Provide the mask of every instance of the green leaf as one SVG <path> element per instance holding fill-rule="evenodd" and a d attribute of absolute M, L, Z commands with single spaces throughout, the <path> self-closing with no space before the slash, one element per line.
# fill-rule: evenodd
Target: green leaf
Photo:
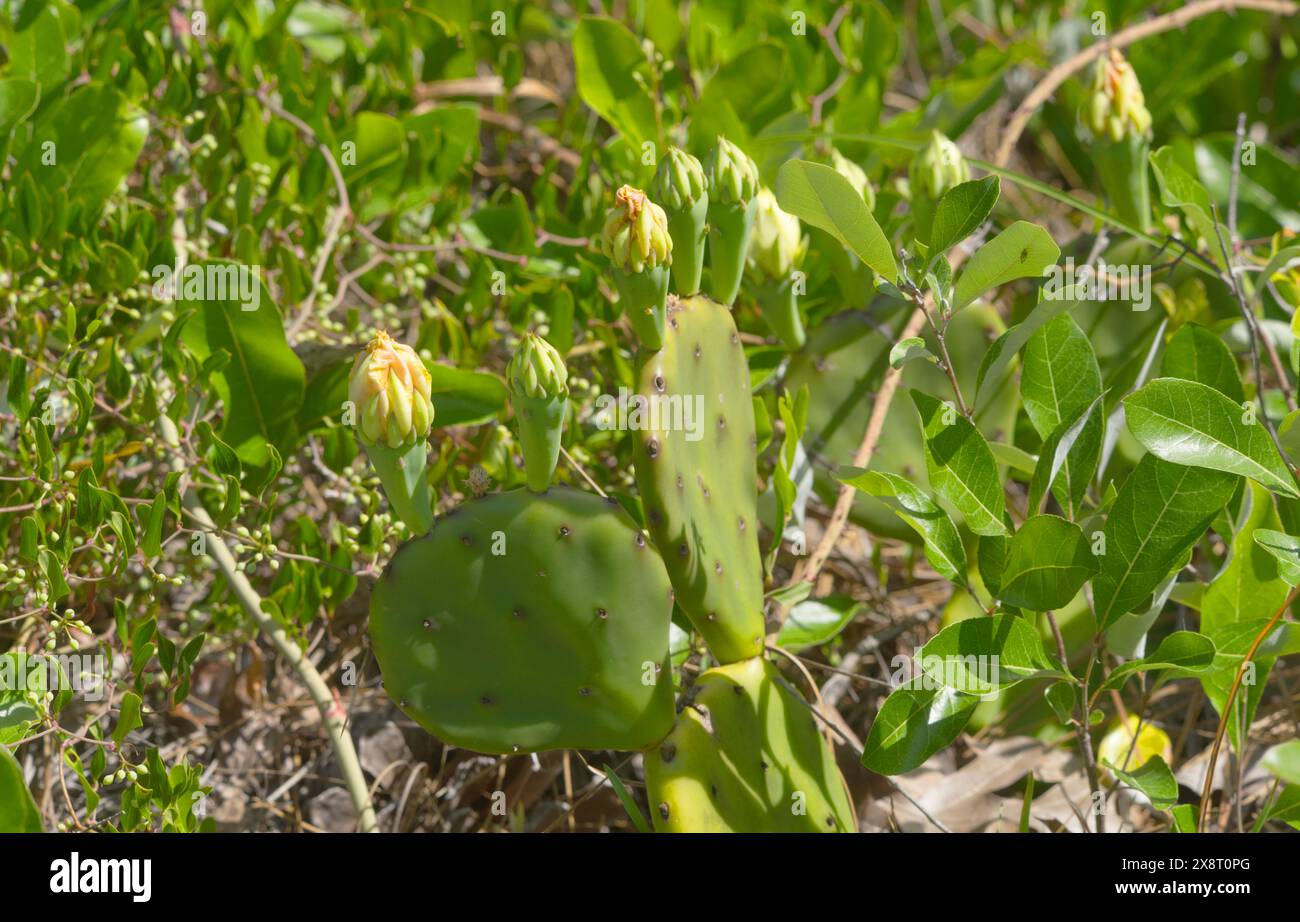
<path fill-rule="evenodd" d="M 796 651 L 820 645 L 831 640 L 841 632 L 863 608 L 863 604 L 847 596 L 830 596 L 819 600 L 808 599 L 794 605 L 780 631 L 776 642 L 783 648 Z"/>
<path fill-rule="evenodd" d="M 0 149 L 4 148 L 4 143 L 16 125 L 25 120 L 35 111 L 38 99 L 38 86 L 34 81 L 15 77 L 0 80 Z"/>
<path fill-rule="evenodd" d="M 1120 688 L 1129 675 L 1136 673 L 1146 673 L 1170 669 L 1180 669 L 1179 677 L 1208 671 L 1214 664 L 1217 652 L 1213 641 L 1206 635 L 1190 631 L 1176 631 L 1162 640 L 1155 652 L 1144 658 L 1124 663 L 1114 669 L 1107 678 L 1102 688 Z"/>
<path fill-rule="evenodd" d="M 1048 232 L 1041 226 L 1018 220 L 974 253 L 956 283 L 953 310 L 960 310 L 987 291 L 1016 279 L 1042 276 L 1044 270 L 1056 262 L 1060 251 Z"/>
<path fill-rule="evenodd" d="M 435 409 L 434 426 L 439 427 L 479 425 L 497 418 L 504 412 L 508 397 L 504 383 L 494 375 L 461 369 L 437 363 L 424 362 L 431 375 L 431 401 Z"/>
<path fill-rule="evenodd" d="M 982 696 L 1030 677 L 1061 674 L 1046 657 L 1038 634 L 1025 619 L 1016 615 L 1003 614 L 968 618 L 942 629 L 922 647 L 916 656 L 922 670 L 932 680 L 967 694 Z"/>
<path fill-rule="evenodd" d="M 931 687 L 925 677 L 918 677 L 896 689 L 888 696 L 874 720 L 864 747 L 862 762 L 868 769 L 883 775 L 896 775 L 908 772 L 921 765 L 935 753 L 952 743 L 965 727 L 979 701 L 977 697 L 961 693 L 946 687 Z"/>
<path fill-rule="evenodd" d="M 1247 488 L 1244 492 L 1239 517 L 1229 544 L 1228 559 L 1206 589 L 1201 602 L 1201 631 L 1209 632 L 1226 623 L 1270 617 L 1286 599 L 1289 587 L 1278 578 L 1279 566 L 1277 559 L 1268 550 L 1254 541 L 1256 529 L 1280 529 L 1281 523 L 1271 495 L 1254 481 L 1247 481 Z"/>
<path fill-rule="evenodd" d="M 1088 484 L 1096 470 L 1102 443 L 1104 407 L 1101 394 L 1073 420 L 1061 423 L 1045 441 L 1031 479 L 1028 507 L 1030 511 L 1038 510 L 1042 499 L 1050 488 L 1062 507 L 1074 515 L 1075 507 L 1086 494 Z"/>
<path fill-rule="evenodd" d="M 651 92 L 655 84 L 654 72 L 637 37 L 621 23 L 611 18 L 586 16 L 580 20 L 572 36 L 577 88 L 583 102 L 608 122 L 634 146 L 659 137 L 654 99 Z"/>
<path fill-rule="evenodd" d="M 1075 719 L 1079 701 L 1078 694 L 1078 686 L 1072 681 L 1063 680 L 1052 683 L 1044 691 L 1044 698 L 1060 723 L 1068 725 Z"/>
<path fill-rule="evenodd" d="M 1128 429 L 1148 451 L 1169 462 L 1206 468 L 1250 477 L 1268 488 L 1292 496 L 1300 496 L 1294 480 L 1262 423 L 1244 421 L 1245 410 L 1222 393 L 1207 385 L 1191 381 L 1158 377 L 1123 400 Z"/>
<path fill-rule="evenodd" d="M 1089 543 L 1079 526 L 1055 515 L 1036 515 L 1026 520 L 1011 538 L 1004 567 L 1001 576 L 999 598 L 1007 604 L 1032 611 L 1046 611 L 1062 608 L 1072 600 L 1085 582 L 1098 568 L 1098 561 L 1091 551 Z"/>
<path fill-rule="evenodd" d="M 0 743 L 0 833 L 38 833 L 43 831 L 41 816 L 33 798 L 23 779 L 21 768 L 6 746 Z"/>
<path fill-rule="evenodd" d="M 218 350 L 225 350 L 232 358 L 222 370 L 213 374 L 213 384 L 224 408 L 221 438 L 235 449 L 241 461 L 257 467 L 268 461 L 267 444 L 274 444 L 283 456 L 288 447 L 293 418 L 304 397 L 305 375 L 304 365 L 287 343 L 280 311 L 274 303 L 259 277 L 256 310 L 244 310 L 236 292 L 228 300 L 184 300 L 179 306 L 196 310 L 185 324 L 181 335 L 187 347 L 202 362 Z M 208 279 L 214 277 L 212 270 L 247 269 L 234 263 L 214 262 L 192 264 L 190 272 L 200 266 Z M 184 286 L 178 284 L 179 294 L 184 295 Z"/>
<path fill-rule="evenodd" d="M 1221 227 L 1216 230 L 1209 194 L 1201 183 L 1176 162 L 1174 149 L 1166 145 L 1148 156 L 1156 176 L 1162 203 L 1167 207 L 1180 209 L 1188 226 L 1196 237 L 1202 238 L 1205 242 L 1205 250 L 1216 265 L 1223 267 L 1223 258 L 1218 237 L 1221 232 L 1225 243 L 1229 238 L 1227 230 Z M 1198 241 L 1192 240 L 1194 247 Z"/>
<path fill-rule="evenodd" d="M 911 390 L 912 399 L 920 415 L 925 441 L 924 451 L 930 483 L 937 494 L 960 512 L 969 528 L 977 534 L 986 535 L 1006 534 L 1006 527 L 1002 520 L 1006 506 L 996 462 L 983 436 L 971 422 L 947 405 L 917 390 Z"/>
<path fill-rule="evenodd" d="M 141 714 L 142 699 L 133 692 L 126 692 L 120 706 L 118 718 L 110 739 L 119 747 L 128 734 L 143 725 Z"/>
<path fill-rule="evenodd" d="M 895 474 L 845 468 L 839 475 L 841 480 L 872 496 L 892 499 L 895 513 L 923 538 L 926 557 L 937 573 L 957 585 L 965 585 L 966 579 L 967 559 L 960 535 L 947 513 L 934 503 L 926 493 L 906 478 Z"/>
<path fill-rule="evenodd" d="M 1054 318 L 1037 331 L 1027 342 L 1022 355 L 1021 392 L 1026 412 L 1039 436 L 1045 439 L 1064 422 L 1073 421 L 1102 394 L 1100 370 L 1091 343 L 1068 313 Z"/>
<path fill-rule="evenodd" d="M 1178 801 L 1178 784 L 1172 772 L 1161 756 L 1154 755 L 1139 767 L 1131 771 L 1123 771 L 1113 765 L 1106 763 L 1112 772 L 1129 786 L 1143 793 L 1155 809 L 1169 811 Z"/>
<path fill-rule="evenodd" d="M 946 191 L 937 204 L 931 230 L 929 245 L 931 254 L 943 253 L 973 233 L 990 214 L 1000 195 L 1000 180 L 996 175 L 959 184 Z"/>
<path fill-rule="evenodd" d="M 41 177 L 42 192 L 47 199 L 62 192 L 69 204 L 81 203 L 83 215 L 97 217 L 104 202 L 133 167 L 143 148 L 148 129 L 148 120 L 113 86 L 91 83 L 56 101 L 40 114 L 34 124 L 32 139 L 23 150 L 15 175 L 29 174 Z M 52 150 L 56 158 L 51 165 L 42 161 Z"/>
<path fill-rule="evenodd" d="M 1099 628 L 1105 630 L 1126 612 L 1133 611 L 1145 601 L 1205 531 L 1221 509 L 1231 498 L 1239 481 L 1235 476 L 1221 472 L 1173 464 L 1151 454 L 1144 456 L 1121 487 L 1104 526 L 1105 546 L 1100 570 L 1093 582 L 1094 610 Z"/>
<path fill-rule="evenodd" d="M 1282 780 L 1290 784 L 1300 784 L 1300 740 L 1293 739 L 1273 746 L 1264 753 L 1260 763 L 1263 768 Z"/>
<path fill-rule="evenodd" d="M 863 262 L 890 283 L 897 282 L 897 269 L 891 245 L 863 199 L 846 179 L 830 167 L 808 161 L 792 160 L 783 164 L 778 173 L 776 192 L 780 207 L 801 220 L 832 235 L 859 257 Z"/>
<path fill-rule="evenodd" d="M 1278 576 L 1292 587 L 1300 585 L 1300 539 L 1276 530 L 1258 527 L 1253 533 L 1253 541 L 1276 559 L 1278 566 Z"/>
<path fill-rule="evenodd" d="M 907 362 L 917 359 L 925 359 L 933 361 L 935 357 L 926 347 L 924 339 L 920 337 L 910 337 L 896 343 L 891 349 L 889 357 L 890 366 L 896 368 L 900 367 Z"/>
<path fill-rule="evenodd" d="M 1245 398 L 1241 379 L 1233 353 L 1220 337 L 1207 328 L 1194 324 L 1185 324 L 1170 339 L 1162 360 L 1161 373 L 1163 377 L 1195 381 L 1215 388 L 1239 406 Z"/>
<path fill-rule="evenodd" d="M 614 770 L 608 765 L 603 765 L 602 770 L 638 832 L 647 834 L 651 833 L 651 827 L 625 786 Z"/>
<path fill-rule="evenodd" d="M 62 561 L 48 548 L 40 547 L 38 554 L 38 560 L 40 568 L 46 580 L 49 590 L 49 600 L 53 602 L 67 595 L 70 590 L 65 580 Z"/>

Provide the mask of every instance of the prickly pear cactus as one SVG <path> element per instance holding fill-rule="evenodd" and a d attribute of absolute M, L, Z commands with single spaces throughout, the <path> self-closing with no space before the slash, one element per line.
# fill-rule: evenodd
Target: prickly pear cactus
<path fill-rule="evenodd" d="M 660 560 L 626 514 L 612 501 L 567 488 L 553 487 L 541 494 L 520 490 L 470 500 L 437 521 L 429 535 L 406 544 L 373 591 L 370 622 L 373 647 L 391 698 L 411 717 L 445 742 L 486 753 L 524 752 L 558 748 L 638 750 L 661 739 L 673 722 L 671 670 L 666 666 L 672 600 L 669 581 Z"/>
<path fill-rule="evenodd" d="M 843 778 L 810 710 L 780 683 L 776 668 L 759 657 L 709 670 L 698 679 L 669 736 L 645 756 L 647 792 L 655 829 L 667 832 L 773 832 L 856 831 L 856 820 Z"/>
<path fill-rule="evenodd" d="M 638 365 L 638 393 L 647 398 L 645 420 L 633 443 L 636 477 L 650 529 L 675 588 L 677 601 L 722 663 L 755 656 L 762 648 L 764 632 L 762 568 L 757 539 L 755 425 L 747 364 L 730 311 L 704 296 L 670 300 L 663 348 L 641 354 Z"/>

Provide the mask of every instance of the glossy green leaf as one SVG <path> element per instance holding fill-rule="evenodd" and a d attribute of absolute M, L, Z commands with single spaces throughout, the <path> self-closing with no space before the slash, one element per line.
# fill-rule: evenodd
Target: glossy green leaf
<path fill-rule="evenodd" d="M 1064 422 L 1076 420 L 1083 411 L 1101 395 L 1102 390 L 1100 370 L 1091 343 L 1069 314 L 1063 314 L 1049 321 L 1028 340 L 1022 354 L 1021 392 L 1026 412 L 1040 437 L 1045 439 Z"/>
<path fill-rule="evenodd" d="M 785 649 L 797 651 L 820 645 L 834 639 L 853 619 L 864 608 L 863 604 L 847 596 L 833 596 L 820 599 L 807 599 L 794 605 L 790 611 L 778 634 L 777 643 Z"/>
<path fill-rule="evenodd" d="M 1221 338 L 1209 329 L 1195 324 L 1187 324 L 1178 329 L 1167 345 L 1162 361 L 1161 371 L 1162 377 L 1192 380 L 1212 387 L 1239 405 L 1246 399 L 1236 361 L 1231 351 Z"/>
<path fill-rule="evenodd" d="M 921 337 L 910 337 L 897 343 L 891 348 L 889 359 L 891 367 L 897 368 L 910 361 L 918 359 L 935 360 L 933 354 L 929 351 Z"/>
<path fill-rule="evenodd" d="M 1300 538 L 1270 528 L 1256 528 L 1253 533 L 1254 542 L 1277 560 L 1277 575 L 1292 587 L 1300 585 Z"/>
<path fill-rule="evenodd" d="M 869 769 L 882 775 L 895 775 L 909 772 L 922 764 L 934 754 L 952 743 L 965 727 L 979 701 L 977 697 L 964 694 L 943 686 L 934 687 L 925 677 L 917 677 L 890 693 L 875 718 L 864 746 L 862 762 Z"/>
<path fill-rule="evenodd" d="M 802 160 L 791 160 L 782 165 L 778 173 L 776 192 L 780 207 L 801 220 L 832 235 L 887 281 L 893 283 L 897 278 L 897 268 L 891 245 L 862 198 L 848 181 L 833 169 L 824 165 Z"/>
<path fill-rule="evenodd" d="M 40 813 L 32 796 L 23 779 L 21 768 L 6 746 L 0 743 L 0 833 L 34 833 L 43 831 Z"/>
<path fill-rule="evenodd" d="M 1273 746 L 1265 752 L 1261 759 L 1260 766 L 1275 776 L 1290 784 L 1300 784 L 1300 740 L 1294 739 Z"/>
<path fill-rule="evenodd" d="M 983 436 L 971 422 L 947 405 L 920 391 L 911 390 L 911 397 L 920 415 L 925 441 L 924 451 L 930 484 L 937 494 L 962 514 L 968 527 L 977 534 L 987 535 L 1007 533 L 1003 518 L 1005 502 L 996 461 Z"/>
<path fill-rule="evenodd" d="M 1000 195 L 1000 180 L 996 175 L 959 184 L 948 190 L 941 197 L 935 209 L 929 244 L 931 253 L 942 253 L 972 234 L 990 214 Z"/>
<path fill-rule="evenodd" d="M 1003 614 L 964 619 L 941 630 L 918 651 L 916 658 L 925 674 L 932 680 L 967 694 L 984 695 L 1033 676 L 1061 674 L 1045 655 L 1039 635 L 1023 617 Z"/>
<path fill-rule="evenodd" d="M 960 535 L 946 512 L 933 502 L 927 494 L 912 482 L 896 474 L 846 468 L 839 473 L 842 480 L 870 495 L 889 499 L 896 514 L 923 538 L 926 558 L 938 574 L 959 585 L 965 584 L 967 559 Z"/>
<path fill-rule="evenodd" d="M 1089 542 L 1078 525 L 1054 515 L 1037 515 L 1026 520 L 1011 538 L 1000 580 L 999 598 L 1007 604 L 1032 611 L 1045 611 L 1059 609 L 1071 601 L 1085 582 L 1098 568 L 1097 558 L 1092 554 Z"/>
<path fill-rule="evenodd" d="M 1034 511 L 1041 508 L 1041 502 L 1049 489 L 1064 509 L 1073 515 L 1076 505 L 1081 501 L 1096 470 L 1101 448 L 1104 423 L 1104 405 L 1100 393 L 1089 406 L 1084 408 L 1075 419 L 1062 422 L 1045 441 L 1030 482 L 1028 509 Z"/>
<path fill-rule="evenodd" d="M 586 16 L 580 20 L 573 34 L 572 43 L 578 92 L 584 103 L 606 120 L 634 146 L 660 137 L 653 95 L 654 75 L 641 43 L 633 33 L 619 21 L 605 17 Z"/>
<path fill-rule="evenodd" d="M 1279 577 L 1279 564 L 1277 558 L 1253 539 L 1257 529 L 1276 530 L 1282 527 L 1271 494 L 1253 481 L 1247 481 L 1238 520 L 1234 525 L 1226 562 L 1207 587 L 1201 601 L 1201 630 L 1209 632 L 1226 623 L 1270 617 L 1286 598 L 1288 587 Z"/>
<path fill-rule="evenodd" d="M 1104 526 L 1105 545 L 1100 569 L 1093 581 L 1094 610 L 1099 627 L 1104 630 L 1124 614 L 1134 610 L 1148 598 L 1205 530 L 1236 489 L 1238 477 L 1223 472 L 1169 463 L 1154 455 L 1145 455 L 1122 485 Z"/>
<path fill-rule="evenodd" d="M 256 310 L 245 310 L 235 294 L 229 300 L 184 300 L 182 306 L 196 311 L 183 328 L 182 337 L 188 349 L 203 361 L 218 350 L 227 351 L 231 360 L 212 378 L 224 411 L 221 436 L 246 464 L 261 465 L 268 460 L 267 444 L 274 444 L 284 454 L 288 447 L 291 422 L 304 397 L 305 370 L 302 362 L 288 345 L 280 312 L 260 279 L 255 281 L 259 291 Z M 199 264 L 205 268 L 234 265 L 215 262 Z"/>
<path fill-rule="evenodd" d="M 967 263 L 957 281 L 954 297 L 953 310 L 961 309 L 989 290 L 1017 279 L 1040 277 L 1045 269 L 1055 263 L 1061 251 L 1045 228 L 1028 222 L 1018 220 L 977 250 Z"/>
<path fill-rule="evenodd" d="M 1157 378 L 1123 400 L 1128 428 L 1137 440 L 1152 453 L 1175 464 L 1191 465 L 1250 477 L 1270 489 L 1293 496 L 1300 496 L 1300 491 L 1262 423 L 1248 419 L 1244 408 L 1210 386 L 1188 380 Z"/>
<path fill-rule="evenodd" d="M 431 401 L 435 409 L 434 427 L 478 425 L 499 417 L 505 410 L 508 394 L 503 382 L 494 375 L 461 369 L 437 363 L 424 363 L 431 374 Z"/>
<path fill-rule="evenodd" d="M 1178 802 L 1178 783 L 1166 762 L 1158 755 L 1154 755 L 1136 769 L 1123 771 L 1108 763 L 1108 767 L 1129 786 L 1141 792 L 1156 809 L 1168 811 Z"/>
<path fill-rule="evenodd" d="M 1197 674 L 1207 671 L 1214 666 L 1217 651 L 1212 640 L 1206 635 L 1190 631 L 1177 631 L 1164 638 L 1153 653 L 1146 657 L 1121 664 L 1109 674 L 1102 688 L 1117 688 L 1123 685 L 1124 680 L 1130 675 L 1172 669 L 1180 669 L 1180 675 Z"/>

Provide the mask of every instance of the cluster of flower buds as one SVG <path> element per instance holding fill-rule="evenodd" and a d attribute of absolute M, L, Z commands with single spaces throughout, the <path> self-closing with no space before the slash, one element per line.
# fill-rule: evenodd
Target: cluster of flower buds
<path fill-rule="evenodd" d="M 601 241 L 603 251 L 613 264 L 630 274 L 670 264 L 673 245 L 668 229 L 667 218 L 662 208 L 650 200 L 643 191 L 624 184 L 616 194 L 616 204 L 607 214 Z"/>
<path fill-rule="evenodd" d="M 396 449 L 412 445 L 427 436 L 434 418 L 434 410 L 431 400 L 431 375 L 412 348 L 394 341 L 387 333 L 380 331 L 354 361 L 349 380 L 349 398 L 358 409 L 357 430 L 363 442 L 369 445 L 380 444 Z"/>
<path fill-rule="evenodd" d="M 711 201 L 721 204 L 745 204 L 757 194 L 759 183 L 757 167 L 752 159 L 733 143 L 720 136 L 715 146 L 711 151 L 706 166 Z"/>
<path fill-rule="evenodd" d="M 668 212 L 687 210 L 708 193 L 707 182 L 702 165 L 698 159 L 677 147 L 671 147 L 661 161 L 655 174 L 653 188 L 657 199 Z"/>
<path fill-rule="evenodd" d="M 514 396 L 541 399 L 548 399 L 569 395 L 568 374 L 563 358 L 555 348 L 543 338 L 530 331 L 526 333 L 507 367 L 506 376 L 509 389 Z"/>
<path fill-rule="evenodd" d="M 1113 49 L 1098 60 L 1094 69 L 1090 96 L 1082 114 L 1083 121 L 1095 137 L 1119 142 L 1130 136 L 1148 138 L 1151 130 L 1151 116 L 1145 105 L 1143 92 L 1133 69 L 1118 50 Z"/>

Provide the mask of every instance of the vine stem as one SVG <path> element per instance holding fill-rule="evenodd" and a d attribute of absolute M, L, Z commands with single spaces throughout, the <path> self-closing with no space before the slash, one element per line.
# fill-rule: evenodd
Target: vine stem
<path fill-rule="evenodd" d="M 1197 818 L 1197 831 L 1203 831 L 1212 789 L 1214 773 L 1222 743 L 1226 733 L 1228 719 L 1232 712 L 1233 704 L 1247 669 L 1262 644 L 1300 593 L 1300 585 L 1292 589 L 1283 603 L 1264 627 L 1255 637 L 1234 677 L 1220 714 L 1220 718 L 1207 766 Z M 1246 731 L 1243 720 L 1242 733 Z"/>
<path fill-rule="evenodd" d="M 1171 12 L 1133 25 L 1086 48 L 1050 70 L 1015 110 L 1008 122 L 1007 128 L 994 160 L 999 167 L 1005 167 L 1016 144 L 1032 116 L 1056 91 L 1071 76 L 1111 49 L 1120 49 L 1146 38 L 1174 29 L 1181 28 L 1194 20 L 1213 13 L 1250 10 L 1294 16 L 1300 10 L 1300 6 L 1289 0 L 1199 0 Z"/>
<path fill-rule="evenodd" d="M 237 569 L 237 563 L 198 494 L 187 486 L 182 493 L 182 505 L 203 530 L 211 533 L 213 539 L 207 542 L 209 556 L 223 576 L 245 610 L 271 642 L 281 656 L 290 664 L 306 687 L 319 712 L 329 737 L 358 817 L 358 828 L 364 832 L 378 832 L 376 816 L 357 753 L 347 727 L 346 712 L 318 671 L 298 645 L 270 615 L 262 609 L 262 599 L 244 574 Z M 158 426 L 161 437 L 172 453 L 171 468 L 179 473 L 189 470 L 181 451 L 179 434 L 173 421 L 164 414 L 159 417 Z"/>

